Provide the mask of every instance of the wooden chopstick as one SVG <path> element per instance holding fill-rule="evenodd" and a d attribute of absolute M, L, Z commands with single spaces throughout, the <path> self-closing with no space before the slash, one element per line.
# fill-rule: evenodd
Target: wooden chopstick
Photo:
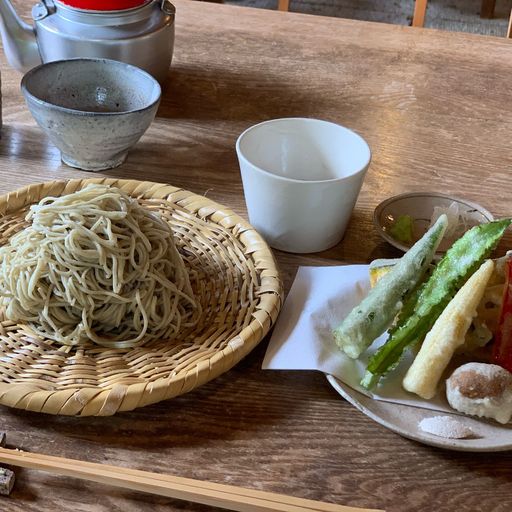
<path fill-rule="evenodd" d="M 26 468 L 43 470 L 57 474 L 124 488 L 242 512 L 382 512 L 374 510 L 357 508 L 288 496 L 280 494 L 248 489 L 229 485 L 208 482 L 132 469 L 32 453 L 23 451 L 0 448 L 0 462 Z"/>

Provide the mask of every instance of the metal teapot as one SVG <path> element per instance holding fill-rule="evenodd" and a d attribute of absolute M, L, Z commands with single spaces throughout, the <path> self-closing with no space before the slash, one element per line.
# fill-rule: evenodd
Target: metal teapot
<path fill-rule="evenodd" d="M 7 58 L 12 67 L 24 72 L 43 62 L 82 57 L 106 58 L 122 61 L 145 69 L 162 83 L 166 78 L 172 57 L 174 42 L 174 27 L 175 9 L 169 0 L 42 0 L 32 8 L 33 27 L 20 19 L 9 0 L 0 0 L 0 31 Z"/>

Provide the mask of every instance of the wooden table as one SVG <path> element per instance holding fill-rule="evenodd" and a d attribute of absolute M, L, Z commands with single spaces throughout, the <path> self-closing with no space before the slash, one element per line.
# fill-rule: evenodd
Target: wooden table
<path fill-rule="evenodd" d="M 481 203 L 497 215 L 511 215 L 512 127 L 512 42 L 502 39 L 176 0 L 177 16 L 175 57 L 158 118 L 124 165 L 103 175 L 167 182 L 206 195 L 246 215 L 234 146 L 237 135 L 252 123 L 283 116 L 311 116 L 339 122 L 363 134 L 373 150 L 373 161 L 344 241 L 325 253 L 303 257 L 276 253 L 287 290 L 299 265 L 362 262 L 397 254 L 378 237 L 372 225 L 372 210 L 384 198 L 401 192 L 427 190 L 452 193 Z M 510 511 L 512 507 L 512 453 L 468 454 L 443 451 L 408 441 L 372 422 L 340 398 L 318 372 L 261 372 L 260 367 L 266 346 L 265 342 L 229 373 L 189 394 L 170 401 L 109 418 L 53 417 L 1 408 L 1 429 L 7 430 L 10 444 L 23 449 L 256 488 L 357 506 L 378 507 L 391 511 Z M 48 475 L 40 472 L 18 470 L 17 486 L 10 499 L 0 500 L 0 509 L 11 512 L 52 511 L 201 511 L 209 508 Z M 57 150 L 51 146 L 32 120 L 18 91 L 20 76 L 2 61 L 4 127 L 0 144 L 0 193 L 37 181 L 89 175 L 61 165 Z M 30 2 L 16 1 L 27 14 Z"/>

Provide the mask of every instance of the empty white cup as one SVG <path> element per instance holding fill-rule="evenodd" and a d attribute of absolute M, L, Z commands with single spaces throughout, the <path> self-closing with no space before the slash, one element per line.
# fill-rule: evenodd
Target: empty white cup
<path fill-rule="evenodd" d="M 336 245 L 343 237 L 371 159 L 371 151 L 364 139 L 345 127 L 326 121 L 304 118 L 283 118 L 264 122 L 251 127 L 241 134 L 236 144 L 249 220 L 273 248 L 294 253 L 308 253 L 321 251 Z"/>

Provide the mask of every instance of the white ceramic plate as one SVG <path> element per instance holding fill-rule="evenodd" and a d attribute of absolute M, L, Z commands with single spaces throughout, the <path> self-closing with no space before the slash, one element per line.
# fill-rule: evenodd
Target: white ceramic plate
<path fill-rule="evenodd" d="M 457 414 L 449 414 L 426 409 L 376 400 L 354 390 L 331 375 L 326 375 L 328 381 L 339 394 L 356 408 L 373 420 L 394 432 L 402 436 L 430 446 L 459 451 L 474 452 L 491 452 L 512 450 L 512 424 L 504 425 L 489 421 L 481 420 Z M 422 419 L 437 416 L 448 416 L 452 416 L 473 431 L 475 436 L 469 439 L 449 439 L 426 433 L 419 428 L 419 424 Z"/>

